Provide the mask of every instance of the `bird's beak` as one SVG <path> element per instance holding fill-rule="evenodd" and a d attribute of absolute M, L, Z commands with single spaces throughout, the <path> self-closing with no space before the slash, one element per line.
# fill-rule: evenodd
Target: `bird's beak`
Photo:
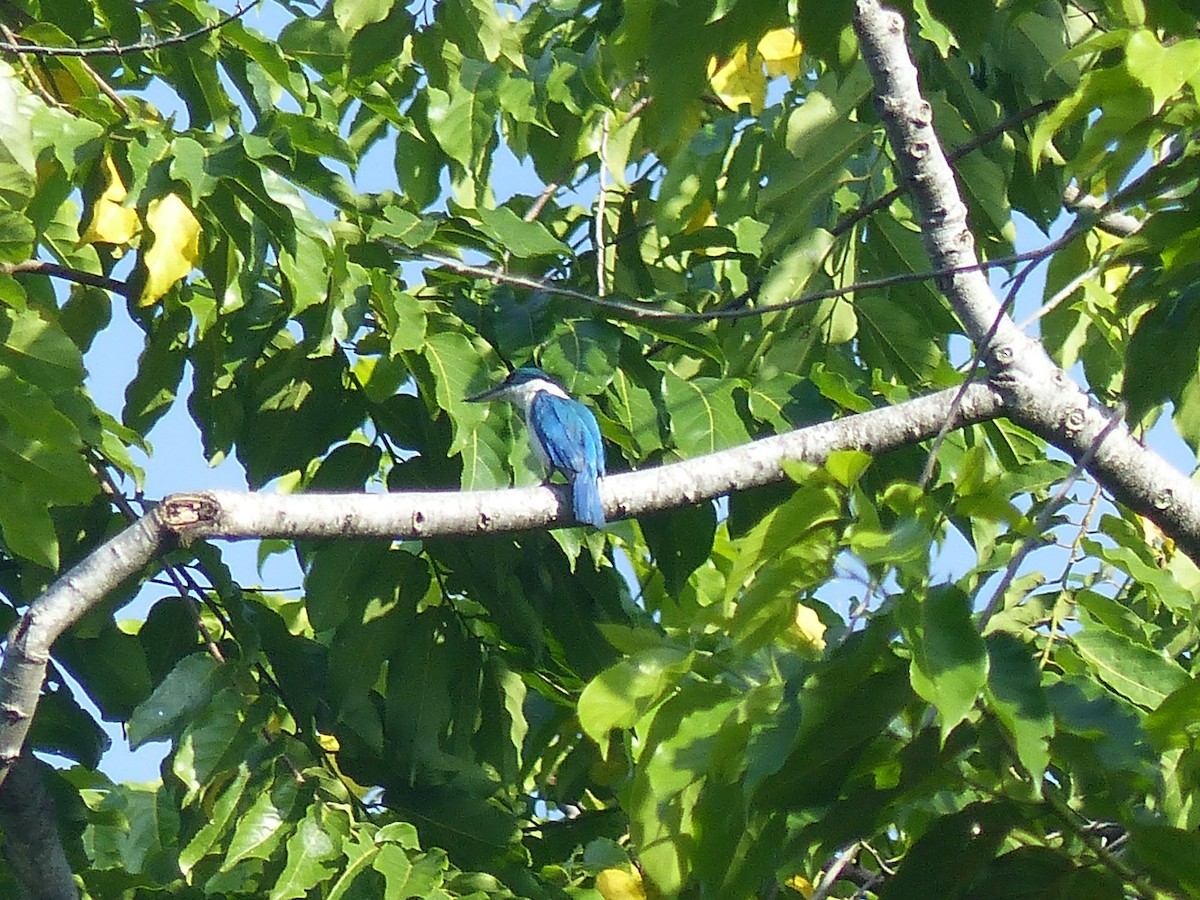
<path fill-rule="evenodd" d="M 502 384 L 465 398 L 465 402 L 481 402 L 493 399 L 499 395 L 503 390 L 506 385 Z"/>

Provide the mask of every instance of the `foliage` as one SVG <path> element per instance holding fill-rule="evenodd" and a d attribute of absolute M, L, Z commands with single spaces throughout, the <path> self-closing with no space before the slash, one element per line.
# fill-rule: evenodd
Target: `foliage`
<path fill-rule="evenodd" d="M 878 896 L 1113 897 L 1199 891 L 1195 566 L 1115 505 L 1094 516 L 1087 497 L 1040 521 L 1068 467 L 1021 429 L 1000 420 L 947 436 L 931 484 L 919 484 L 929 447 L 792 469 L 792 484 L 611 525 L 608 529 L 422 542 L 263 545 L 262 554 L 293 553 L 305 578 L 301 598 L 241 587 L 210 545 L 177 551 L 204 588 L 203 622 L 225 661 L 214 660 L 180 596 L 161 596 L 142 622 L 118 621 L 119 596 L 61 640 L 30 741 L 73 762 L 52 777 L 68 851 L 89 896 L 372 897 L 756 896 L 810 890 L 836 853 L 861 846 L 859 883 Z M 536 361 L 597 410 L 614 471 L 691 457 L 961 382 L 950 353 L 961 330 L 932 281 L 869 290 L 740 318 L 662 320 L 518 285 L 523 276 L 682 315 L 771 304 L 867 278 L 927 269 L 912 203 L 903 193 L 865 216 L 857 212 L 897 184 L 850 24 L 850 5 L 746 0 L 623 3 L 347 0 L 264 4 L 264 29 L 196 0 L 19 0 L 0 19 L 21 43 L 102 49 L 111 41 L 142 48 L 83 56 L 5 53 L 0 74 L 0 605 L 7 623 L 65 566 L 124 524 L 93 472 L 106 469 L 140 484 L 131 453 L 184 397 L 209 461 L 236 460 L 251 486 L 292 490 L 473 489 L 535 482 L 519 423 L 463 400 L 513 366 Z M 970 5 L 915 1 L 904 6 L 925 94 L 947 150 L 980 143 L 955 163 L 978 247 L 989 258 L 1012 251 L 1015 211 L 1048 228 L 1068 180 L 1145 220 L 1137 234 L 1115 239 L 1087 221 L 1051 258 L 1046 298 L 1073 284 L 1042 321 L 1045 345 L 1101 399 L 1125 398 L 1131 419 L 1148 425 L 1166 409 L 1191 447 L 1200 445 L 1195 239 L 1200 42 L 1184 0 Z M 145 336 L 123 410 L 98 409 L 83 385 L 85 356 L 99 332 L 129 314 Z M 79 688 L 137 744 L 167 739 L 171 749 L 155 784 L 115 784 L 95 770 L 107 738 L 71 693 Z M 1021 544 L 1051 537 L 1070 543 L 1051 578 L 1023 570 L 984 626 L 978 613 Z M 67 291 L 19 265 L 36 258 L 64 267 Z M 358 190 L 381 166 L 394 168 L 394 189 Z M 500 268 L 500 278 L 454 264 L 449 255 Z M 186 42 L 138 43 L 200 30 Z"/>

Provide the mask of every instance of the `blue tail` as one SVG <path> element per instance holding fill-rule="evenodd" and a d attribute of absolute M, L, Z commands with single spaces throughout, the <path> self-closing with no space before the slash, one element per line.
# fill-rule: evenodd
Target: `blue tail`
<path fill-rule="evenodd" d="M 581 472 L 572 481 L 573 508 L 576 519 L 599 528 L 604 526 L 606 521 L 598 487 L 597 475 L 593 472 Z"/>

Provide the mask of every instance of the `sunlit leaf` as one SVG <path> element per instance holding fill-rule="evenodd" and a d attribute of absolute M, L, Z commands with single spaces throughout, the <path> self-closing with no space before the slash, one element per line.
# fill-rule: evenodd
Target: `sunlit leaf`
<path fill-rule="evenodd" d="M 752 113 L 757 114 L 763 110 L 766 93 L 766 82 L 761 59 L 757 54 L 751 55 L 746 45 L 741 43 L 728 58 L 722 59 L 713 56 L 709 61 L 707 74 L 714 91 L 721 102 L 731 109 L 736 110 L 743 105 L 749 105 Z"/>
<path fill-rule="evenodd" d="M 79 241 L 85 243 L 98 242 L 120 246 L 128 244 L 141 228 L 136 210 L 124 204 L 127 192 L 113 158 L 109 156 L 104 159 L 109 183 L 93 205 L 91 218 Z"/>
<path fill-rule="evenodd" d="M 150 201 L 146 215 L 146 227 L 153 237 L 153 243 L 143 256 L 146 278 L 139 301 L 140 306 L 154 305 L 167 291 L 191 272 L 199 256 L 200 223 L 178 195 L 171 193 L 165 197 Z"/>

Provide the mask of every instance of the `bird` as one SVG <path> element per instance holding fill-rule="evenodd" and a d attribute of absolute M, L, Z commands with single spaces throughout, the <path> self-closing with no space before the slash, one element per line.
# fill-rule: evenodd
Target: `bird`
<path fill-rule="evenodd" d="M 547 481 L 556 469 L 567 478 L 572 490 L 572 506 L 576 520 L 601 528 L 606 522 L 597 480 L 605 475 L 605 455 L 600 431 L 595 416 L 587 406 L 571 398 L 563 388 L 538 367 L 520 367 L 511 372 L 499 385 L 467 398 L 467 402 L 504 401 L 522 409 L 534 455 L 547 471 Z"/>

